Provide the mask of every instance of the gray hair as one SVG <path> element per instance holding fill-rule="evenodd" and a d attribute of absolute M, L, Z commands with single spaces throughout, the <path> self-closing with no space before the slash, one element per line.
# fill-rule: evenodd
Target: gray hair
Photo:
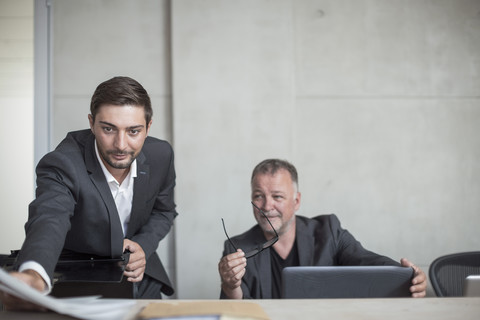
<path fill-rule="evenodd" d="M 251 180 L 252 185 L 255 178 L 258 174 L 268 174 L 273 175 L 279 170 L 283 169 L 289 172 L 292 182 L 298 191 L 298 176 L 296 168 L 289 162 L 285 160 L 275 159 L 266 159 L 258 164 L 254 169 L 252 173 Z"/>

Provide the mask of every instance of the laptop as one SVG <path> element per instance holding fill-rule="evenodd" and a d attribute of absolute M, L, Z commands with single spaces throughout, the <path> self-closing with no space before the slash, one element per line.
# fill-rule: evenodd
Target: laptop
<path fill-rule="evenodd" d="M 287 267 L 282 270 L 282 297 L 286 299 L 306 299 L 329 298 L 377 298 L 400 297 L 411 297 L 409 289 L 414 272 L 412 268 L 407 267 L 387 266 L 330 266 L 326 267 L 318 266 L 301 266 L 297 267 Z"/>
<path fill-rule="evenodd" d="M 480 275 L 469 275 L 465 280 L 463 290 L 463 296 L 466 297 L 480 297 Z"/>

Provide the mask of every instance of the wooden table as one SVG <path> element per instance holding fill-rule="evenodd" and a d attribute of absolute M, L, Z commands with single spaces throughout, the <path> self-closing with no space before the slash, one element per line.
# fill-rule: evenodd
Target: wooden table
<path fill-rule="evenodd" d="M 377 319 L 400 320 L 430 319 L 439 320 L 480 320 L 480 298 L 425 298 L 421 299 L 403 298 L 394 298 L 392 299 L 329 299 L 307 300 L 250 300 L 260 305 L 272 320 L 317 320 L 321 319 L 336 320 L 344 320 L 351 319 L 360 320 L 364 319 L 373 320 Z M 50 313 L 8 312 L 2 311 L 0 315 L 0 319 L 18 320 L 33 319 L 39 320 L 48 319 L 73 319 L 66 316 Z M 133 320 L 140 310 L 150 302 L 182 302 L 182 300 L 138 300 L 137 305 L 126 315 L 125 320 Z M 197 302 L 203 300 L 188 300 Z"/>

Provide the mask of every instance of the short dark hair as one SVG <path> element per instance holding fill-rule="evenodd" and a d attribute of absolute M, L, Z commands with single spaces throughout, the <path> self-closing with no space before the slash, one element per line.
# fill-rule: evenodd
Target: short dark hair
<path fill-rule="evenodd" d="M 124 105 L 141 106 L 144 108 L 146 124 L 149 124 L 153 114 L 150 98 L 147 92 L 140 83 L 133 79 L 128 77 L 118 76 L 105 81 L 98 85 L 92 97 L 90 107 L 90 112 L 94 121 L 100 107 L 105 104 L 109 104 L 121 106 Z"/>
<path fill-rule="evenodd" d="M 298 176 L 296 168 L 289 162 L 285 160 L 275 159 L 266 159 L 259 163 L 254 169 L 252 173 L 251 180 L 252 185 L 255 178 L 258 174 L 268 174 L 273 175 L 279 170 L 283 169 L 289 172 L 292 181 L 298 190 Z"/>

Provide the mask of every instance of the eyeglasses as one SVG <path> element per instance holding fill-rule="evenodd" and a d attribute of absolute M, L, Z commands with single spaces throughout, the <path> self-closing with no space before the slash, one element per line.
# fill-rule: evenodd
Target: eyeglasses
<path fill-rule="evenodd" d="M 268 218 L 265 213 L 252 202 L 251 203 L 265 218 L 271 227 L 275 234 L 275 237 L 274 237 L 266 242 L 257 246 L 258 247 L 246 253 L 245 254 L 245 258 L 250 258 L 256 255 L 266 249 L 272 246 L 277 242 L 279 237 L 276 231 Z M 222 223 L 225 234 L 228 240 L 234 249 L 237 250 L 237 247 L 235 246 L 230 238 L 227 233 L 226 230 L 223 218 L 222 219 Z"/>

